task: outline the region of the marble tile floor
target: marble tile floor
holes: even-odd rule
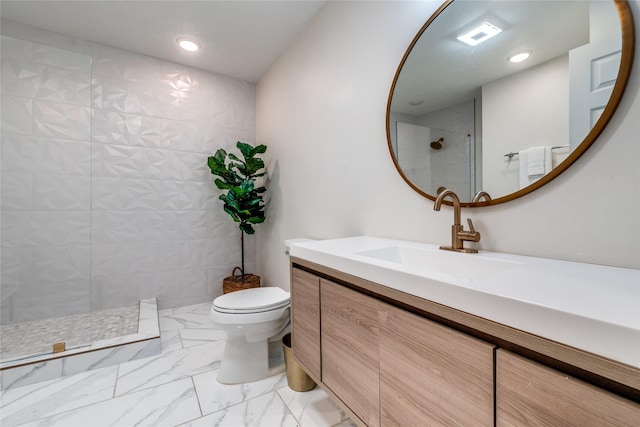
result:
[[[3,427],[18,426],[62,426],[67,427],[120,426],[295,426],[310,427],[336,426],[356,426],[319,388],[303,393],[293,391],[287,385],[286,376],[282,374],[258,381],[241,385],[222,385],[215,380],[224,346],[224,333],[213,328],[208,317],[209,303],[159,311],[162,348],[160,355],[7,390],[0,392],[0,423]]]

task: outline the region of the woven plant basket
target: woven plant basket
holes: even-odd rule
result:
[[[260,287],[260,276],[252,274],[248,274],[242,275],[242,271],[240,267],[235,267],[233,271],[231,276],[224,278],[223,283],[223,294],[241,290]],[[240,274],[236,276],[236,270],[240,272]]]

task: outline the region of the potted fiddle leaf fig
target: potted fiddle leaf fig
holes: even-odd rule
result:
[[[241,233],[241,267],[235,267],[231,275],[223,280],[223,292],[226,293],[238,290],[260,286],[260,276],[245,273],[244,244],[244,234],[255,234],[254,225],[264,222],[265,218],[264,203],[262,195],[266,190],[265,186],[257,186],[256,180],[266,174],[263,170],[265,162],[257,156],[266,152],[267,147],[263,145],[254,146],[238,141],[236,146],[240,153],[242,158],[232,153],[228,153],[223,149],[218,149],[213,156],[208,157],[208,164],[212,174],[217,176],[215,183],[217,188],[226,191],[218,197],[223,201],[223,209],[239,226]],[[240,270],[240,275],[235,274],[236,270]]]

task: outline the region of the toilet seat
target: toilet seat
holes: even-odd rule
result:
[[[259,288],[252,288],[223,295],[216,298],[213,303],[212,309],[220,313],[237,314],[244,314],[261,313],[280,309],[289,306],[290,302],[290,294],[278,287],[261,287]]]

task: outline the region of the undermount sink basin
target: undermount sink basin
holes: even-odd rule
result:
[[[421,249],[404,246],[392,246],[383,248],[354,252],[353,254],[393,263],[421,270],[432,271],[466,279],[475,279],[516,267],[521,264],[514,262],[493,259],[476,254],[465,254],[440,250]]]

